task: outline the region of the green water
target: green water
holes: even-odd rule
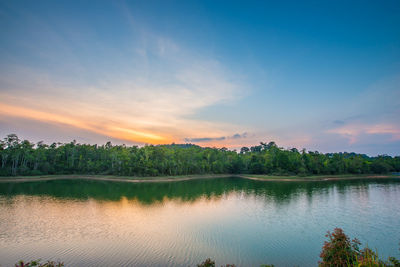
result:
[[[125,183],[79,180],[68,180],[16,183],[0,183],[0,266],[9,266],[21,259],[47,259],[63,261],[68,266],[194,266],[210,256],[219,265],[233,262],[238,266],[258,266],[262,264],[274,264],[278,266],[317,266],[325,232],[341,226],[350,237],[356,237],[369,247],[376,248],[382,257],[393,256],[399,257],[400,227],[400,179],[362,180],[312,182],[264,182],[233,178],[223,178],[164,183]]]

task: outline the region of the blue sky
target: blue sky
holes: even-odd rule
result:
[[[276,2],[258,1],[0,1],[0,26],[2,30],[0,41],[0,134],[5,135],[12,132],[33,141],[43,140],[47,142],[75,140],[86,143],[103,143],[110,139],[115,143],[138,144],[150,143],[191,142],[204,146],[238,148],[273,140],[281,146],[303,148],[325,152],[352,151],[373,155],[382,154],[399,155],[400,148],[400,1],[394,1],[282,1]]]

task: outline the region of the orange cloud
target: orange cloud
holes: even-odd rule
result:
[[[158,48],[151,52],[168,67],[160,69],[158,65],[151,65],[140,70],[123,69],[96,78],[89,84],[84,80],[70,76],[60,77],[48,72],[21,66],[10,67],[0,78],[0,112],[9,117],[13,116],[33,120],[67,125],[99,134],[133,142],[158,144],[162,143],[181,142],[188,136],[228,136],[236,132],[243,132],[247,127],[224,122],[213,122],[192,118],[198,111],[212,105],[231,102],[240,97],[243,91],[239,87],[240,83],[228,73],[224,66],[215,60],[201,57],[184,50],[170,40],[164,38],[150,37],[150,47],[142,47],[146,49]],[[145,52],[143,56],[134,56],[137,62],[146,63]]]
[[[148,132],[138,131],[133,129],[120,126],[108,125],[104,125],[98,122],[92,121],[88,123],[81,119],[68,116],[39,111],[33,109],[9,105],[0,103],[0,112],[4,115],[12,117],[19,117],[46,122],[69,125],[77,128],[86,130],[103,135],[112,137],[123,140],[157,144],[166,143],[170,142],[171,137],[158,135]]]

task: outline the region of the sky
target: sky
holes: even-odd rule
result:
[[[362,153],[374,156],[379,154],[400,155],[400,1],[151,1],[14,1],[0,0],[0,137],[15,132],[20,138],[36,142],[43,140],[47,143],[77,141],[81,143],[102,144],[111,141],[116,144],[139,145],[150,144],[191,143],[204,146],[238,149],[243,146],[253,146],[263,142],[275,141],[280,147],[335,152],[344,151]]]

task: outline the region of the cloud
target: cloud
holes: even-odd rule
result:
[[[349,144],[353,144],[359,142],[361,137],[365,137],[365,135],[385,135],[389,136],[389,141],[400,141],[400,126],[395,124],[383,123],[368,124],[362,123],[353,123],[334,128],[327,131],[329,133],[337,134],[349,140]]]
[[[224,140],[247,138],[247,133],[246,132],[242,134],[239,134],[237,133],[231,136],[210,137],[191,138],[185,138],[184,141],[187,142],[199,143],[204,142],[222,141]]]
[[[111,123],[105,125],[101,125],[94,122],[89,123],[67,115],[52,114],[31,109],[28,108],[18,107],[0,103],[0,110],[5,118],[6,115],[9,118],[16,117],[34,120],[51,124],[70,126],[74,127],[78,129],[90,131],[94,133],[108,136],[124,140],[135,140],[139,142],[145,142],[148,140],[152,140],[155,142],[165,140],[162,136],[149,132],[135,130]]]
[[[239,134],[237,133],[235,134],[230,138],[235,139],[246,138],[247,136],[247,132],[242,133],[244,134]]]
[[[208,137],[204,137],[202,138],[184,138],[185,142],[191,142],[196,143],[203,142],[220,141],[224,140],[227,138],[225,137],[218,137],[214,138]]]
[[[86,69],[90,82],[81,76],[73,77],[74,72],[59,75],[47,69],[33,69],[23,65],[3,66],[0,81],[0,113],[11,121],[14,117],[30,119],[32,124],[38,121],[60,125],[65,125],[119,139],[141,143],[165,143],[183,140],[185,136],[211,134],[217,136],[225,136],[241,126],[220,122],[210,122],[199,119],[189,119],[190,115],[205,107],[233,102],[240,98],[240,84],[219,61],[192,53],[176,44],[173,40],[145,33],[141,38],[147,40],[136,46],[132,53],[126,55],[126,60],[134,62],[135,67],[126,69],[109,69],[105,76],[103,72],[97,74]],[[138,49],[147,52],[137,55]],[[20,125],[26,128],[29,125]],[[137,67],[142,64],[143,68]]]
[[[319,135],[326,139],[324,142],[336,140],[338,146],[343,146],[338,142],[347,143],[349,149],[357,146],[358,150],[362,146],[385,145],[392,144],[394,145],[400,141],[400,122],[398,118],[400,117],[400,103],[398,100],[400,97],[400,75],[394,75],[380,80],[371,85],[363,91],[348,109],[347,115],[340,119],[335,120],[327,129],[321,131]]]

